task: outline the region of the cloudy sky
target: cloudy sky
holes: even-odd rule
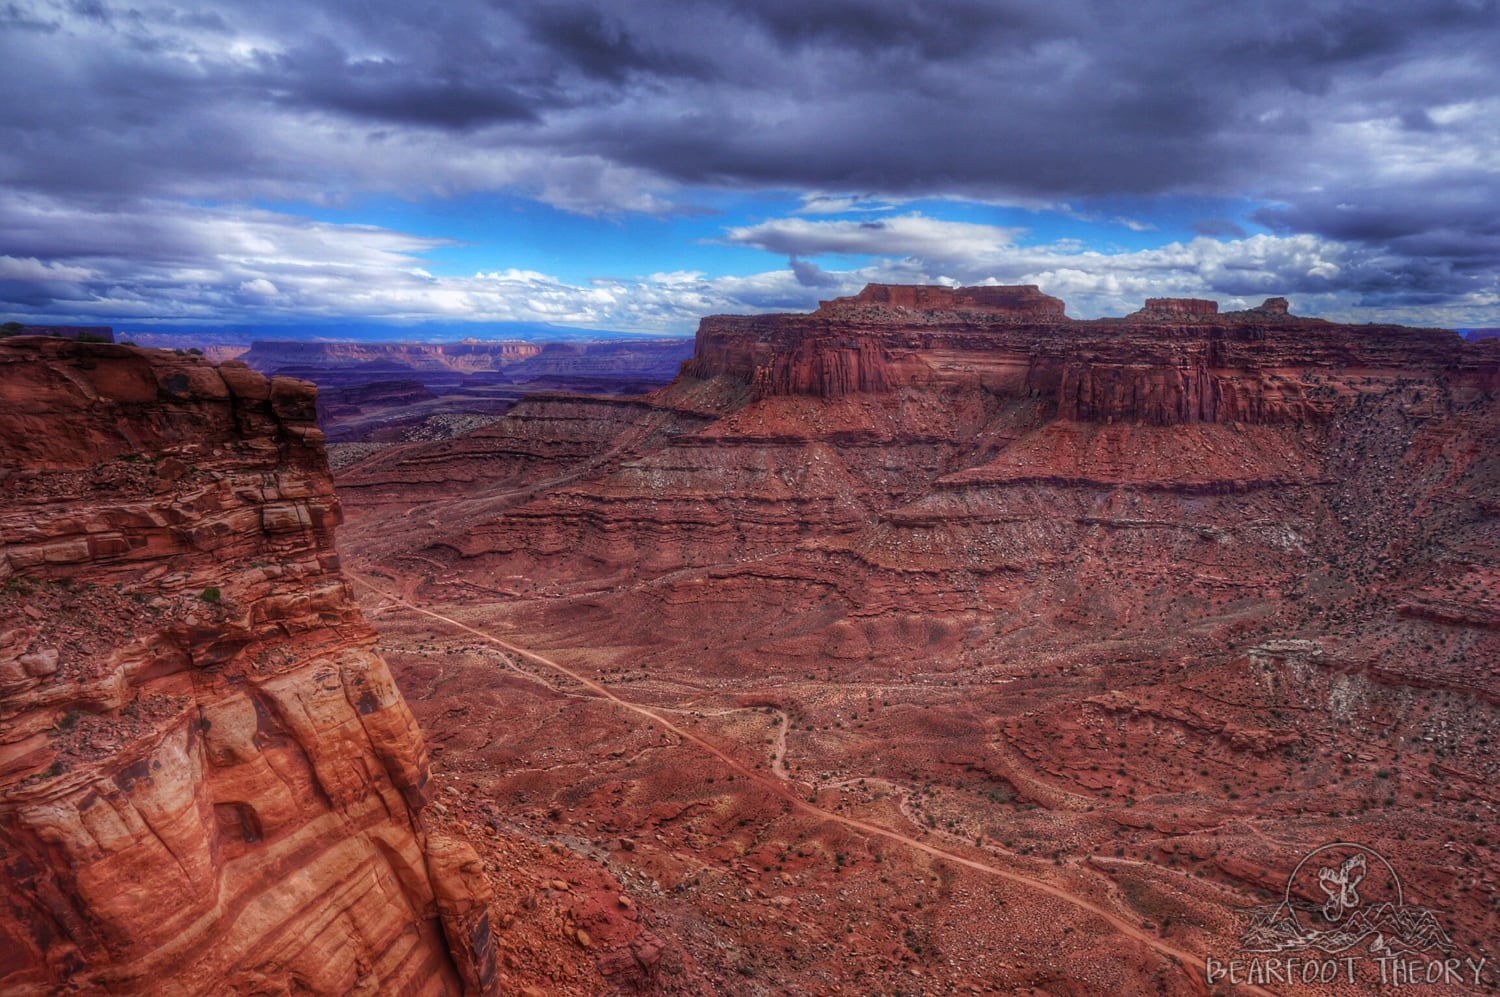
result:
[[[180,0],[0,0],[0,318],[199,328],[317,322],[530,322],[668,333],[689,332],[704,312],[803,309],[872,281],[1038,283],[1080,318],[1131,311],[1147,296],[1203,296],[1235,308],[1285,294],[1298,312],[1345,320],[1500,326],[1500,0],[577,0]]]

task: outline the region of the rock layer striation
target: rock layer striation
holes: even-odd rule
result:
[[[706,318],[689,365],[672,386],[636,400],[532,397],[483,431],[443,443],[395,448],[341,475],[354,559],[403,583],[412,598],[585,673],[826,809],[804,820],[705,754],[562,686],[438,660],[427,711],[446,766],[497,799],[525,800],[519,821],[611,849],[612,867],[660,885],[657,903],[697,963],[738,993],[754,986],[889,993],[919,985],[928,992],[1203,993],[1203,980],[1034,890],[1004,888],[906,848],[885,848],[870,827],[893,828],[1083,896],[1202,960],[1240,950],[1236,913],[1280,892],[1307,849],[1323,841],[1360,841],[1399,864],[1407,897],[1438,912],[1456,952],[1495,963],[1497,850],[1491,833],[1500,739],[1500,349],[1436,330],[1340,325],[1292,316],[1284,300],[1222,314],[1212,302],[1158,298],[1128,317],[1077,323],[1036,289],[873,288],[805,315]],[[457,722],[487,683],[489,737]],[[436,639],[408,622],[404,657]]]
[[[495,978],[485,884],[474,850],[464,840],[424,830],[428,759],[423,739],[341,574],[332,533],[341,516],[314,419],[313,385],[159,351],[38,339],[12,339],[0,345],[0,824],[0,992],[19,995],[81,991],[114,994],[491,993]]]
[[[1352,327],[1290,315],[1286,300],[1274,297],[1255,309],[1219,314],[1215,302],[1186,299],[1151,299],[1143,309],[1124,318],[1078,321],[1065,318],[1062,302],[1031,287],[959,288],[870,286],[858,296],[825,302],[811,315],[715,316],[703,319],[688,372],[697,378],[731,377],[750,385],[756,397],[799,395],[830,397],[907,387],[973,386],[995,395],[1036,398],[1060,418],[1082,421],[1172,425],[1189,422],[1270,424],[1330,418],[1364,395],[1384,391],[1413,365],[1446,370],[1480,388],[1493,382],[1493,357],[1457,350],[1454,332],[1383,326]]]

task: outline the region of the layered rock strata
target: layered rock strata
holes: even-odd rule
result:
[[[1332,417],[1363,395],[1384,391],[1413,365],[1450,374],[1472,391],[1493,388],[1495,355],[1459,350],[1454,332],[1382,326],[1352,327],[1290,315],[1286,299],[1274,298],[1251,310],[1219,314],[1215,302],[1156,298],[1126,318],[1077,321],[1064,317],[1062,303],[1033,288],[891,288],[873,285],[857,296],[826,302],[810,316],[712,316],[702,321],[688,372],[699,379],[727,375],[751,386],[756,396],[799,395],[831,397],[917,385],[968,384],[994,394],[1038,398],[1062,419],[1102,422],[1121,420],[1159,426],[1191,422],[1271,424]]]
[[[1031,289],[974,300],[925,288],[874,289],[810,315],[705,319],[690,367],[670,388],[631,402],[534,397],[482,432],[438,445],[401,447],[346,473],[355,559],[402,581],[415,600],[545,654],[680,722],[826,808],[1006,865],[1103,904],[1197,957],[1237,951],[1243,928],[1234,914],[1278,892],[1317,841],[1362,841],[1399,864],[1411,900],[1437,910],[1459,953],[1494,964],[1496,853],[1488,828],[1500,766],[1500,459],[1499,350],[1434,330],[1344,326],[1292,317],[1284,300],[1221,315],[1212,302],[1160,298],[1127,318],[1076,323]],[[688,746],[563,688],[444,657],[414,665],[443,675],[423,702],[449,771],[477,781],[493,799],[526,800],[522,818],[550,832],[605,842],[615,868],[649,878],[695,961],[736,985],[890,993],[919,983],[927,992],[1203,993],[1203,981],[1030,891],[1000,888],[820,818],[801,822]],[[417,657],[438,635],[385,615],[381,625]],[[477,700],[488,682],[489,711],[476,734]]]
[[[1483,482],[1490,469],[1472,449],[1493,416],[1500,352],[1439,330],[1347,326],[1291,316],[1284,299],[1221,315],[1213,302],[1158,298],[1128,318],[1076,323],[1036,288],[872,288],[803,316],[710,317],[701,324],[694,358],[674,386],[637,401],[535,397],[483,431],[438,445],[397,449],[347,471],[340,484],[363,511],[426,502],[396,533],[369,536],[370,554],[422,551],[410,569],[434,578],[496,574],[510,595],[608,587],[611,624],[633,629],[643,613],[687,632],[706,599],[761,607],[724,618],[747,650],[733,669],[771,653],[783,661],[879,657],[933,613],[945,614],[972,657],[990,653],[999,619],[1031,614],[1104,629],[1236,612],[1258,620],[1320,611],[1338,600],[1340,583],[1363,589],[1397,549],[1413,552],[1382,598],[1411,618],[1487,618],[1482,599],[1449,606],[1432,588],[1481,556],[1444,547],[1486,514],[1451,488],[1440,501],[1437,480]]]
[[[355,605],[332,544],[340,513],[316,428],[312,385],[154,350],[15,338],[0,347],[0,805],[0,992],[19,995],[82,991],[119,994],[490,994],[495,978],[484,878],[469,844],[423,830],[428,761],[422,736],[375,645],[375,635]]]

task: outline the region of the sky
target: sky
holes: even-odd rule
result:
[[[481,331],[510,322],[687,335],[705,313],[806,310],[869,282],[1037,284],[1079,318],[1128,314],[1152,296],[1213,297],[1227,310],[1286,295],[1295,312],[1343,321],[1500,327],[1500,0],[1202,0],[271,0],[207,2],[0,0],[0,319],[199,329],[318,324],[401,328],[443,322]]]

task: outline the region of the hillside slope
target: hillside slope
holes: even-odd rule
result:
[[[414,602],[598,678],[620,697],[690,723],[725,752],[784,781],[827,811],[919,836],[969,857],[1056,884],[1076,898],[1109,898],[1115,912],[1206,958],[1238,949],[1235,912],[1283,889],[1305,851],[1323,841],[1358,841],[1393,857],[1411,896],[1441,912],[1456,951],[1487,953],[1496,930],[1497,842],[1481,830],[1500,804],[1487,787],[1500,775],[1500,348],[1452,332],[1342,325],[1291,315],[1284,300],[1221,315],[1213,302],[1158,298],[1120,320],[1075,321],[1037,288],[870,288],[809,315],[714,316],[701,324],[693,358],[672,386],[636,400],[533,397],[481,433],[392,450],[340,474],[339,487],[352,513],[345,549],[360,566],[399,581]],[[423,719],[443,747],[439,769],[464,772],[484,797],[528,799],[511,821],[588,839],[599,826],[632,839],[632,849],[595,838],[617,868],[651,881],[694,958],[732,980],[732,974],[879,989],[902,985],[913,970],[940,981],[935,988],[1195,993],[1197,984],[1101,926],[1025,889],[994,891],[973,873],[792,813],[686,743],[667,751],[608,704],[526,685],[468,645],[453,642],[459,660],[422,667]],[[414,646],[458,641],[431,617],[382,620],[399,674]],[[772,939],[757,897],[789,899],[797,934],[789,944]],[[516,732],[480,744],[444,717],[463,703],[467,723]],[[859,897],[858,910],[880,912],[844,933],[854,901],[812,905],[812,895]]]

